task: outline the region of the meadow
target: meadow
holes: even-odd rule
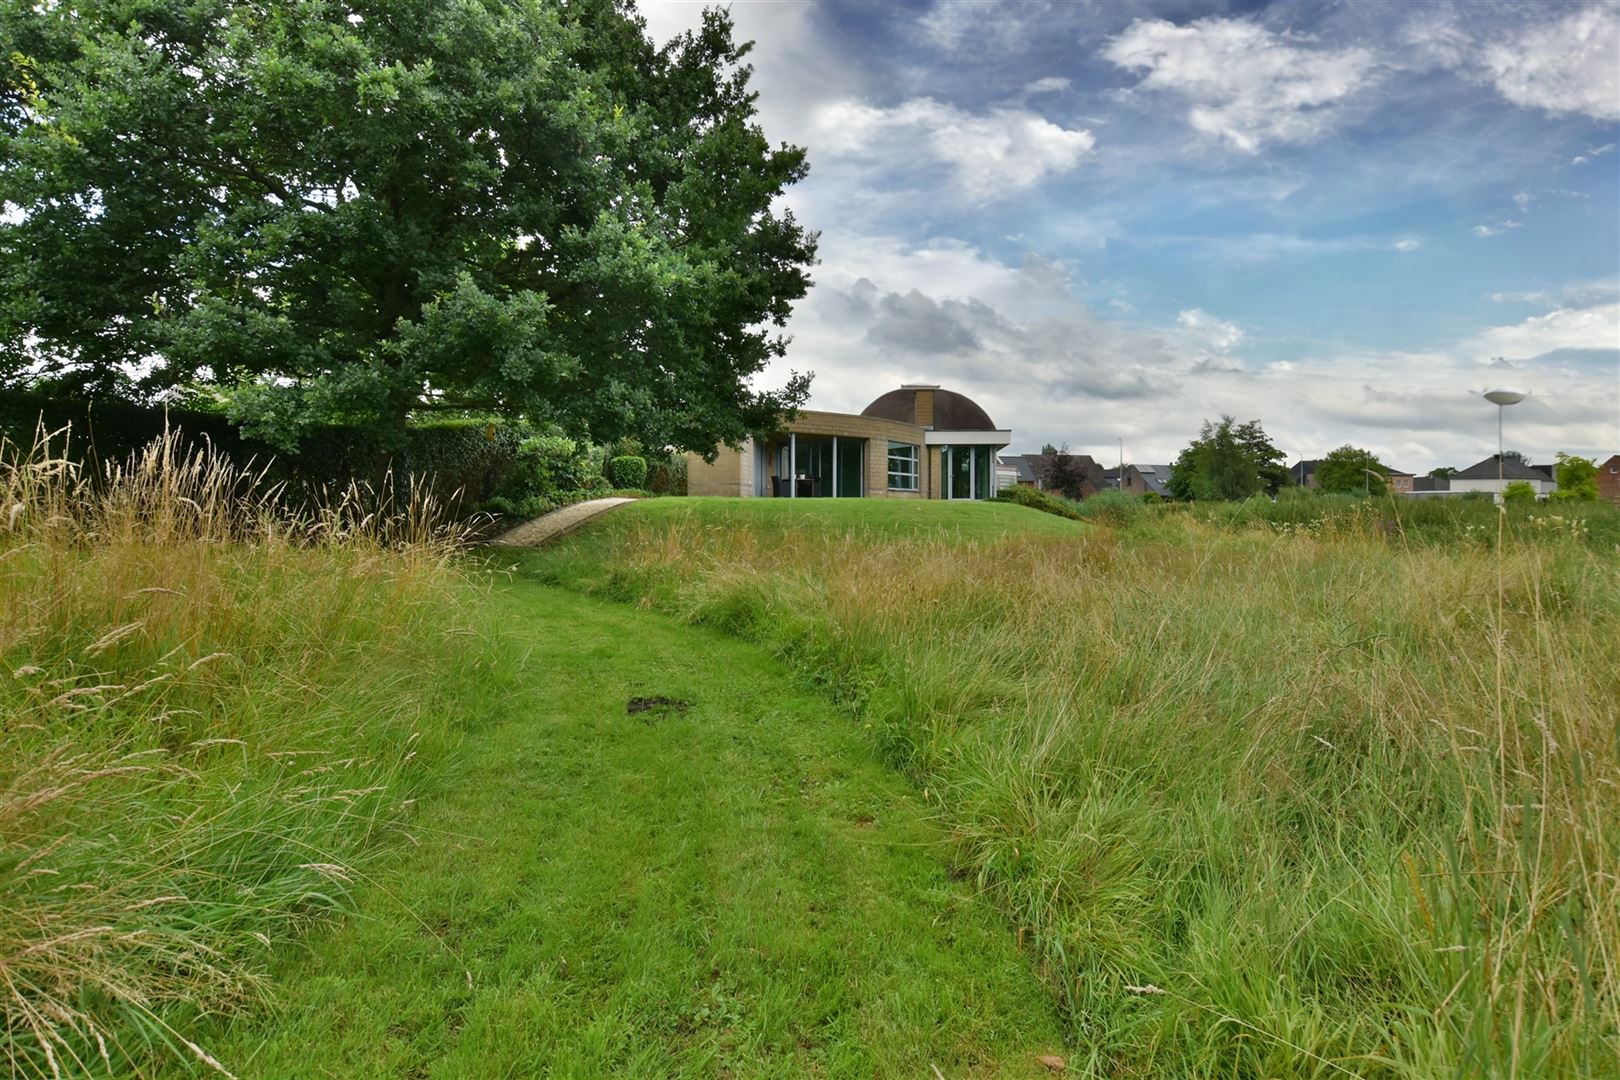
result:
[[[320,916],[342,908],[376,852],[401,841],[413,800],[442,778],[450,745],[500,698],[492,650],[467,648],[482,632],[469,617],[472,580],[454,565],[455,538],[434,525],[435,510],[425,498],[394,506],[354,488],[298,513],[284,507],[276,488],[171,434],[107,475],[85,475],[65,455],[61,438],[0,455],[0,910],[0,1057],[17,1077],[108,1075],[166,1055],[224,1068],[190,1033],[198,1017],[249,1010],[263,1004],[269,960]]]
[[[861,722],[886,759],[909,776],[950,836],[953,864],[1000,910],[1066,1019],[1073,1073],[1098,1076],[1293,1077],[1600,1077],[1620,1074],[1620,765],[1616,748],[1620,707],[1620,560],[1602,539],[1606,508],[1572,516],[1544,507],[1503,520],[1493,506],[1420,507],[1393,521],[1366,501],[1188,510],[1118,506],[1067,533],[874,531],[824,503],[822,526],[721,500],[689,500],[677,508],[629,506],[524,564],[539,579],[647,606],[769,645]],[[981,506],[982,524],[1034,510]]]
[[[15,1076],[780,1075],[1047,1075],[1059,1055],[1069,1075],[1107,1077],[1602,1077],[1620,1074],[1620,817],[1620,561],[1607,508],[1398,507],[1334,499],[1186,508],[1089,499],[1078,522],[1013,504],[657,499],[622,508],[544,551],[470,556],[424,495],[395,505],[356,488],[290,509],[272,484],[169,437],[105,476],[83,476],[50,444],[4,455],[0,606],[0,1053]],[[649,695],[675,703],[638,719],[625,705]]]

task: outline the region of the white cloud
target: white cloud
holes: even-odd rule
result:
[[[1373,80],[1374,54],[1367,48],[1326,48],[1305,37],[1276,34],[1256,23],[1241,19],[1207,18],[1181,27],[1162,19],[1137,20],[1103,49],[1102,56],[1120,68],[1144,73],[1136,88],[1174,94],[1189,103],[1188,122],[1198,131],[1219,138],[1250,154],[1266,143],[1308,143],[1325,135],[1339,122],[1344,101]]]
[[[1228,412],[1242,419],[1258,418],[1290,456],[1315,456],[1345,442],[1368,447],[1395,466],[1424,470],[1436,464],[1467,465],[1494,450],[1494,414],[1477,395],[1504,377],[1487,366],[1491,356],[1509,357],[1513,382],[1534,391],[1534,403],[1516,409],[1514,444],[1541,461],[1559,449],[1594,451],[1616,441],[1620,402],[1611,362],[1561,350],[1615,350],[1620,344],[1620,301],[1611,289],[1601,302],[1579,306],[1603,284],[1572,284],[1561,291],[1564,307],[1430,349],[1397,351],[1309,348],[1265,364],[1244,363],[1251,330],[1201,308],[1188,307],[1163,327],[1099,314],[1078,298],[1075,268],[1028,256],[1022,266],[1006,266],[970,244],[946,238],[913,245],[899,238],[824,233],[818,283],[792,320],[790,354],[771,371],[815,370],[811,407],[857,412],[883,391],[906,381],[940,382],[970,395],[1015,434],[1014,451],[1067,441],[1078,451],[1106,458],[1123,435],[1129,456],[1148,461],[1171,461],[1204,420]]]
[[[1200,345],[1217,353],[1227,353],[1244,339],[1244,331],[1237,324],[1220,319],[1198,308],[1182,310],[1177,317],[1177,324],[1189,332],[1191,337]]]
[[[1545,304],[1549,302],[1550,296],[1546,290],[1535,290],[1531,291],[1500,291],[1490,294],[1491,301],[1495,303],[1508,303]]]
[[[1592,159],[1614,152],[1616,148],[1617,143],[1609,143],[1600,146],[1589,148],[1582,154],[1578,155],[1571,160],[1571,165],[1578,166],[1588,164]]]
[[[1057,92],[1069,89],[1071,84],[1068,78],[1053,76],[1038,79],[1028,83],[1024,87],[1024,94],[1029,95],[1034,95]]]
[[[1561,349],[1584,350],[1620,349],[1620,302],[1581,308],[1558,308],[1543,315],[1533,316],[1516,325],[1492,328],[1465,341],[1461,347],[1463,354],[1479,358],[1500,356],[1512,359],[1528,359]]]
[[[1514,220],[1505,220],[1495,224],[1482,224],[1474,226],[1471,231],[1474,236],[1481,238],[1487,238],[1500,235],[1510,230],[1522,227],[1522,222]]]
[[[1538,19],[1511,38],[1495,42],[1484,49],[1481,60],[1498,92],[1511,103],[1556,113],[1582,113],[1601,120],[1620,120],[1620,7],[1602,3],[1574,11],[1558,19]]]
[[[1525,192],[1518,192],[1512,197],[1514,201],[1522,211],[1526,210],[1531,202],[1535,201],[1537,197],[1531,193]]]
[[[1025,109],[998,107],[977,115],[929,98],[918,98],[888,109],[848,100],[824,106],[817,112],[818,150],[824,154],[874,158],[898,165],[914,162],[920,153],[950,167],[958,187],[973,199],[984,200],[1038,184],[1047,177],[1069,172],[1094,150],[1095,138],[1087,129],[1067,129]]]
[[[1396,240],[1393,246],[1396,251],[1402,253],[1410,253],[1420,250],[1422,246],[1422,241],[1417,238],[1411,238],[1409,237]]]

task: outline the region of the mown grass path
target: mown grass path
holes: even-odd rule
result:
[[[947,872],[941,834],[904,783],[873,757],[864,736],[760,649],[644,611],[515,580],[493,597],[524,663],[505,721],[469,736],[453,788],[418,809],[416,838],[360,890],[353,915],[317,933],[277,968],[279,1011],[204,1033],[204,1042],[241,1077],[834,1076],[1050,1076],[1033,1055],[1061,1051],[1049,1000],[998,918]],[[690,702],[690,708],[626,713],[628,699],[658,695]]]

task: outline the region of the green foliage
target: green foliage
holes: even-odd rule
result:
[[[564,504],[607,491],[609,483],[599,470],[600,456],[566,435],[552,433],[528,437],[518,446],[513,465],[505,474],[494,496],[485,502],[484,509],[510,517],[533,517]]]
[[[1527,481],[1516,480],[1508,483],[1503,493],[1503,501],[1510,503],[1519,503],[1536,502],[1537,496],[1534,486]]]
[[[1230,415],[1223,415],[1219,423],[1204,422],[1200,435],[1184,450],[1173,465],[1170,490],[1173,497],[1182,500],[1242,500],[1261,492],[1275,494],[1287,481],[1287,471],[1282,462],[1282,454],[1270,441],[1258,419],[1239,424]]]
[[[648,463],[644,457],[627,454],[613,457],[608,464],[609,477],[617,485],[624,488],[640,488],[645,484],[648,474]]]
[[[1078,501],[1085,496],[1088,477],[1084,463],[1079,456],[1071,453],[1066,442],[1060,448],[1046,443],[1033,463],[1033,467],[1044,488],[1057,493],[1065,498]]]
[[[786,348],[779,329],[806,288],[816,240],[777,201],[807,171],[802,149],[770,146],[756,121],[749,69],[726,14],[708,10],[700,28],[655,48],[631,7],[612,2],[398,0],[359,12],[319,0],[172,3],[89,0],[71,5],[9,4],[0,9],[0,204],[17,209],[0,220],[0,384],[143,398],[170,388],[212,387],[247,435],[286,450],[335,425],[399,434],[420,411],[496,412],[604,439],[634,433],[652,445],[709,448],[770,425],[805,396],[808,379],[795,376],[781,392],[752,392],[747,381]]]
[[[1556,476],[1558,487],[1550,498],[1560,501],[1595,502],[1599,496],[1597,481],[1597,464],[1593,460],[1560,452],[1557,456]]]
[[[1077,504],[1058,495],[1029,486],[1020,484],[1004,489],[994,497],[994,501],[1013,503],[1073,520],[1082,520]]]
[[[1144,500],[1118,490],[1105,490],[1080,503],[1080,513],[1083,519],[1114,527],[1128,526],[1153,513]]]
[[[1347,444],[1328,453],[1321,461],[1316,474],[1320,491],[1330,494],[1347,494],[1362,493],[1382,496],[1387,490],[1386,469],[1371,452]]]
[[[653,493],[663,495],[687,495],[688,463],[685,453],[677,451],[667,451],[656,456],[651,460],[647,486]]]
[[[0,396],[0,435],[21,446],[30,446],[42,424],[46,431],[72,428],[66,454],[99,473],[106,465],[121,463],[169,430],[180,432],[189,442],[204,443],[239,466],[265,473],[266,480],[286,484],[289,499],[307,501],[356,481],[378,489],[389,485],[397,498],[406,495],[412,478],[426,483],[443,510],[467,515],[495,493],[514,462],[518,445],[530,432],[524,425],[469,418],[423,423],[397,433],[342,426],[310,428],[297,451],[289,453],[244,435],[225,414],[193,408],[143,406],[115,398],[92,401],[25,392]]]

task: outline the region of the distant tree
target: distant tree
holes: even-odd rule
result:
[[[1034,464],[1035,472],[1045,490],[1054,491],[1070,499],[1079,500],[1084,496],[1083,486],[1087,478],[1083,459],[1071,453],[1066,442],[1061,448],[1046,443]]]
[[[1503,493],[1504,502],[1516,503],[1525,502],[1533,502],[1537,499],[1535,488],[1528,481],[1516,480],[1508,483]]]
[[[1599,496],[1597,484],[1597,464],[1593,460],[1560,452],[1557,456],[1556,476],[1558,488],[1551,498],[1563,501],[1596,501]]]
[[[1460,471],[1457,467],[1442,466],[1431,469],[1430,475],[1437,478],[1448,479]]]
[[[708,449],[772,424],[808,390],[801,376],[776,393],[749,384],[786,346],[779,329],[806,288],[816,242],[779,199],[807,171],[802,149],[770,145],[758,123],[746,52],[724,11],[706,11],[700,27],[657,46],[631,4],[617,0],[391,0],[373,5],[304,0],[79,0],[73,3],[0,3],[0,386],[34,384],[59,393],[151,397],[179,389],[223,399],[249,432],[291,446],[308,426],[340,421],[397,430],[422,410],[516,413],[600,440],[632,433],[652,445]]]
[[[1384,494],[1387,489],[1385,468],[1371,452],[1347,444],[1328,453],[1322,460],[1317,471],[1318,486],[1322,492],[1347,494],[1354,493]]]
[[[1510,449],[1503,452],[1502,457],[1504,462],[1515,462],[1526,465],[1530,464],[1528,456],[1524,453],[1520,451]]]
[[[1199,436],[1180,455],[1172,467],[1170,490],[1173,497],[1186,500],[1241,500],[1261,492],[1273,494],[1288,482],[1288,472],[1282,461],[1283,455],[1271,442],[1257,419],[1239,424],[1231,415],[1223,415],[1219,423],[1204,422]]]

